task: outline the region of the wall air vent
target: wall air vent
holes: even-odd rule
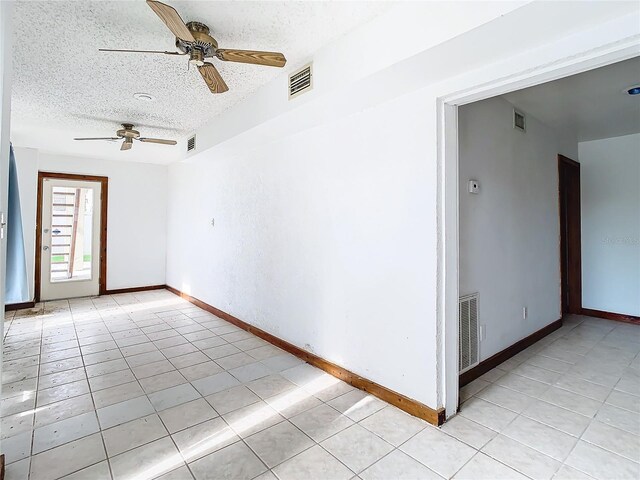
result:
[[[196,147],[196,136],[194,135],[188,139],[187,144],[187,152],[189,152],[195,149]]]
[[[478,312],[478,293],[469,295],[459,298],[459,372],[461,373],[473,367],[479,363]]]
[[[292,99],[312,89],[313,81],[312,64],[310,63],[301,69],[293,73],[289,77],[289,99]]]
[[[526,131],[526,121],[524,113],[521,112],[515,109],[513,111],[513,120],[514,128],[519,131],[524,132]]]

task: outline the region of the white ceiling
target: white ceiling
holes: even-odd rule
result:
[[[186,57],[98,52],[98,48],[113,48],[175,51],[174,38],[167,28],[143,0],[102,2],[78,1],[22,1],[16,2],[14,17],[14,73],[12,103],[12,140],[15,145],[74,155],[166,163],[182,158],[184,145],[173,147],[137,143],[130,152],[119,152],[119,144],[107,142],[74,142],[71,138],[81,136],[111,136],[123,121],[134,123],[143,136],[183,139],[189,134],[279,75],[284,75],[308,61],[316,50],[387,10],[390,2],[285,1],[170,1],[185,21],[196,20],[208,25],[221,48],[229,48],[282,51],[289,62],[284,69],[213,60],[231,90],[221,95],[211,95],[196,69],[188,70]],[[142,102],[132,97],[139,91],[156,96],[156,102]]]
[[[624,135],[640,132],[640,95],[632,97],[622,92],[627,88],[640,82],[640,56],[631,59],[551,82],[507,94],[502,97],[523,111],[564,134],[574,138],[579,142]]]

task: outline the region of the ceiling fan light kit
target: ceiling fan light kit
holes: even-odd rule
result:
[[[166,25],[176,38],[175,44],[179,52],[139,50],[107,49],[100,49],[100,51],[139,53],[153,53],[169,55],[189,55],[189,63],[196,66],[211,93],[216,94],[228,91],[228,87],[213,63],[206,61],[209,57],[223,61],[244,63],[278,67],[283,67],[286,63],[286,59],[282,53],[249,50],[219,49],[217,41],[211,36],[209,27],[203,23],[192,21],[185,24],[176,10],[170,6],[155,0],[146,0],[150,7]]]

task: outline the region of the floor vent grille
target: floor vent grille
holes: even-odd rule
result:
[[[479,361],[478,334],[478,293],[459,298],[459,371],[461,373],[477,365]]]
[[[292,73],[289,77],[289,99],[295,98],[297,96],[311,89],[312,87],[312,64],[308,64],[308,65],[304,67],[296,72]]]

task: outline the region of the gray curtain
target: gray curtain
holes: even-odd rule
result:
[[[11,145],[10,150],[7,221],[7,245],[5,303],[10,304],[26,302],[30,301],[28,288],[25,251],[18,182],[17,168],[13,149]]]

